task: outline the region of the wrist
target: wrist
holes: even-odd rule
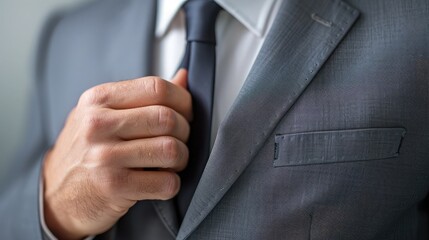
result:
[[[79,234],[78,231],[74,230],[73,225],[71,222],[66,219],[67,218],[67,214],[58,214],[53,211],[58,210],[49,205],[45,199],[44,202],[44,218],[46,225],[53,235],[59,239],[83,239],[85,236],[85,234]]]
[[[71,215],[66,212],[67,208],[56,199],[56,194],[49,190],[47,186],[48,176],[47,165],[48,159],[51,154],[48,152],[45,156],[44,167],[43,165],[42,183],[43,185],[41,193],[42,197],[41,201],[43,205],[43,215],[46,226],[53,235],[58,239],[83,239],[86,235],[77,231],[76,224],[73,224],[74,220],[70,219]]]

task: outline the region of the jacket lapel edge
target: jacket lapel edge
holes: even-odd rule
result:
[[[245,169],[268,138],[282,117],[286,114],[306,88],[318,71],[350,29],[359,16],[358,11],[342,1],[323,0],[315,4],[308,1],[293,0],[283,2],[271,29],[248,77],[227,117],[221,126],[211,155],[204,172],[179,231],[177,239],[186,239],[206,217]],[[251,105],[256,102],[256,106]]]

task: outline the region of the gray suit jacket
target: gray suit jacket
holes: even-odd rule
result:
[[[376,239],[427,239],[429,235],[429,212],[428,208],[429,170],[429,1],[423,0],[284,0],[273,26],[239,95],[221,126],[211,155],[183,223],[179,227],[172,201],[142,201],[132,208],[111,230],[96,238],[103,239]],[[55,141],[70,110],[85,89],[104,82],[135,78],[151,74],[152,51],[156,3],[152,0],[102,0],[55,18],[48,25],[42,39],[37,66],[37,90],[32,102],[26,141],[11,170],[12,174],[3,183],[0,207],[0,239],[42,239],[38,208],[38,188],[42,155]]]

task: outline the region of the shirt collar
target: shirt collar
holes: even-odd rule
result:
[[[240,22],[248,29],[257,36],[260,37],[264,36],[269,21],[270,13],[272,12],[274,4],[278,0],[251,0],[253,1],[245,0],[215,0],[221,7]],[[171,23],[183,4],[187,0],[158,0],[156,34],[157,37],[162,37],[166,32]]]

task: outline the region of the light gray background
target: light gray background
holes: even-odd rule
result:
[[[0,175],[8,170],[7,163],[19,145],[19,143],[25,135],[23,127],[25,120],[25,111],[32,79],[33,59],[38,37],[42,27],[49,14],[55,10],[68,8],[89,0],[0,0]]]

